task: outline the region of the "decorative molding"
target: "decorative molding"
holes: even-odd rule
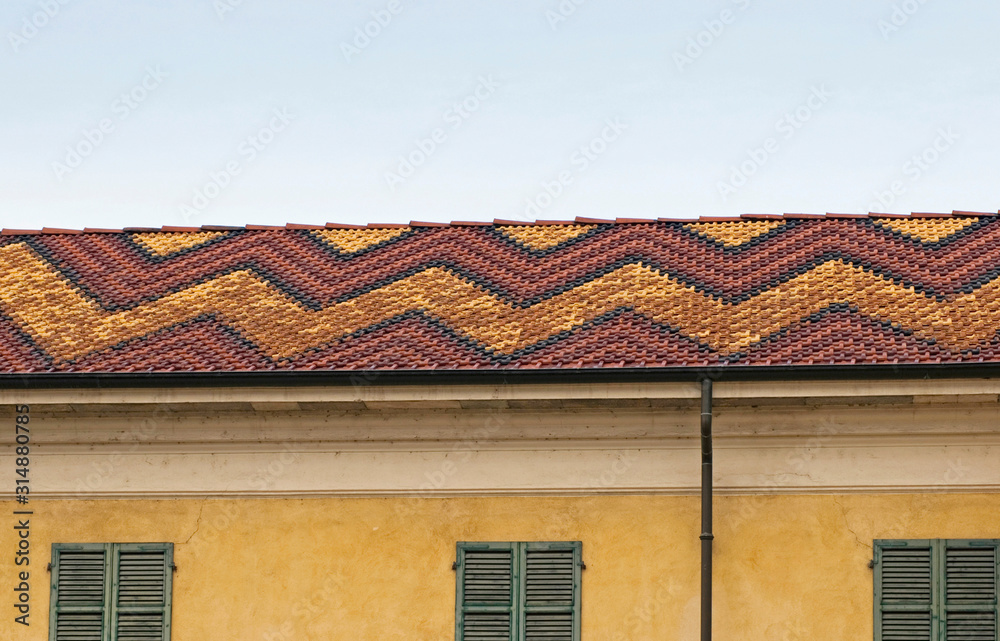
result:
[[[510,401],[523,401],[537,409],[554,402],[564,403],[574,401],[611,406],[620,401],[631,401],[639,406],[656,401],[690,402],[700,399],[698,383],[671,382],[653,383],[583,383],[484,385],[379,385],[378,376],[359,373],[356,385],[332,386],[199,388],[83,389],[0,389],[0,405],[29,404],[36,406],[56,405],[68,410],[96,406],[99,411],[123,411],[135,405],[171,406],[195,404],[215,407],[217,411],[225,411],[240,403],[245,411],[264,411],[271,405],[278,409],[291,403],[319,404],[332,409],[345,405],[344,409],[389,409],[393,407],[450,408],[470,409],[466,404],[489,403],[498,408],[513,408]],[[715,384],[714,396],[719,405],[772,403],[776,401],[821,402],[834,400],[863,403],[916,402],[918,396],[931,403],[974,400],[995,403],[1000,396],[1000,379],[952,379],[948,380],[849,380],[773,382],[720,381]]]
[[[182,492],[93,492],[87,493],[61,492],[33,493],[33,500],[163,500],[186,499],[228,500],[251,499],[290,499],[325,498],[362,499],[366,498],[435,499],[466,497],[548,497],[571,496],[665,496],[694,497],[701,493],[698,487],[675,488],[647,487],[609,489],[597,488],[556,488],[541,490],[511,490],[478,489],[442,491],[423,491],[405,490],[376,492],[359,490],[355,491],[324,490],[310,491],[233,492],[220,493],[188,491]],[[805,486],[787,487],[766,486],[733,488],[729,487],[716,487],[715,496],[849,495],[867,494],[987,494],[1000,492],[1000,483],[954,487],[927,485],[814,487]],[[0,494],[0,500],[14,498],[12,494]]]

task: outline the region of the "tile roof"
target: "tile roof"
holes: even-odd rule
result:
[[[1000,219],[998,215],[956,212],[949,215],[798,215],[686,220],[456,223],[448,225],[221,227],[108,230],[4,230],[0,238],[0,373],[193,371],[642,368],[727,366],[1000,362]]]

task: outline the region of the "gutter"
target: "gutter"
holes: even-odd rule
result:
[[[0,389],[148,388],[153,387],[270,387],[299,385],[308,386],[423,385],[429,384],[478,385],[621,383],[626,382],[695,382],[705,380],[746,381],[924,379],[932,380],[963,378],[1000,379],[1000,362],[994,363],[823,365],[738,366],[646,368],[539,369],[523,370],[370,370],[218,372],[48,373],[0,374]]]

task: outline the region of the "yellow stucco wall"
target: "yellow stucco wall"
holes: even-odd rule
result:
[[[583,575],[583,640],[591,641],[696,639],[699,619],[699,502],[697,497],[606,496],[575,498],[331,499],[40,501],[32,503],[32,625],[28,629],[13,624],[13,608],[6,604],[0,627],[0,639],[47,640],[49,575],[45,571],[52,542],[159,541],[175,542],[174,641],[321,639],[454,639],[454,576],[451,565],[457,540],[582,540],[587,569]],[[870,548],[873,538],[1000,538],[1000,495],[896,495],[733,496],[716,498],[716,638],[768,640],[872,639]],[[0,531],[0,586],[9,604],[13,585],[15,534],[9,526]]]

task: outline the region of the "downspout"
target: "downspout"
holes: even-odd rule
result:
[[[701,436],[702,470],[701,505],[702,521],[700,538],[701,542],[701,641],[712,641],[712,560],[713,522],[712,517],[713,473],[712,418],[713,392],[712,381],[706,378],[702,380],[701,395]]]

